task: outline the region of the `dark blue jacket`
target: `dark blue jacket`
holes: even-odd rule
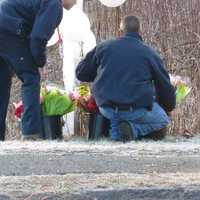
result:
[[[154,100],[155,92],[155,86],[159,98],[159,102],[166,111],[170,111],[174,108],[176,103],[175,98],[175,88],[171,85],[169,76],[167,71],[165,70],[163,62],[159,55],[151,48],[144,43],[139,35],[135,33],[128,33],[124,36],[114,40],[107,41],[99,45],[86,55],[85,59],[80,62],[76,70],[76,75],[79,80],[85,82],[92,82],[92,91],[98,105],[99,106],[113,104],[130,104],[137,108],[152,108],[152,104]]]
[[[11,36],[16,37],[23,39],[27,39],[30,46],[31,53],[35,62],[38,67],[42,67],[46,61],[46,54],[45,54],[47,42],[53,34],[55,29],[59,24],[61,22],[63,9],[61,0],[0,0],[0,32],[1,38],[5,36],[5,41],[7,36]]]

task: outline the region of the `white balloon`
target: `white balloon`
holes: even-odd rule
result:
[[[63,42],[63,78],[66,91],[72,92],[76,83],[75,72],[77,64],[79,63],[83,55],[84,57],[87,53],[89,51],[96,46],[96,39],[92,31],[91,32],[90,22],[87,15],[83,12],[81,8],[82,6],[83,0],[78,0],[77,3],[79,3],[69,11],[64,11],[63,15],[63,19],[60,25],[60,32],[62,36]],[[74,134],[74,112],[72,112],[67,115],[67,117],[64,130],[67,134],[68,131],[68,136]]]
[[[76,3],[77,6],[82,10],[83,10],[83,0],[77,0]]]
[[[117,7],[123,4],[126,0],[98,0],[104,5],[110,7]]]
[[[71,91],[73,90],[75,82],[75,68],[82,58],[81,56],[85,56],[88,52],[89,51],[96,46],[96,39],[92,31],[91,32],[91,27],[89,19],[87,15],[82,11],[78,5],[76,5],[69,11],[64,10],[63,14],[63,18],[61,23],[59,27],[60,28],[60,32],[62,36],[63,42],[63,70],[64,82],[66,90]]]

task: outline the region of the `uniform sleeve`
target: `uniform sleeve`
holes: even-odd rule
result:
[[[172,84],[171,84],[169,75],[164,66],[164,62],[163,61],[158,54],[154,53],[156,54],[152,57],[151,62],[153,75],[153,79],[155,84],[156,91],[159,102],[159,103],[167,113],[171,111],[175,108],[176,104],[176,98],[175,89]]]
[[[46,61],[46,46],[48,41],[51,37],[53,34],[56,27],[60,24],[62,17],[63,11],[62,4],[60,0],[42,0],[41,3],[40,8],[36,16],[32,31],[30,37],[30,47],[33,58],[35,62],[38,67],[42,67],[45,65]]]
[[[83,82],[93,82],[97,75],[97,70],[99,66],[98,59],[96,55],[96,47],[88,53],[87,54],[85,58],[79,63],[76,69],[76,75],[77,79]]]

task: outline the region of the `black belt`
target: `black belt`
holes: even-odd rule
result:
[[[134,107],[134,105],[120,104],[121,105],[111,104],[107,106],[110,107],[116,110],[121,111],[133,111]]]
[[[131,104],[120,104],[111,103],[107,104],[104,106],[112,108],[119,111],[133,111],[139,108],[142,108],[140,107],[135,106],[137,105]],[[147,106],[146,109],[150,111],[152,110],[152,106]]]

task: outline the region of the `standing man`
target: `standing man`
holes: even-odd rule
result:
[[[22,120],[22,135],[25,140],[35,140],[39,137],[41,130],[40,101],[40,77],[39,68],[44,66],[46,62],[46,45],[53,33],[56,27],[61,23],[63,8],[69,9],[74,5],[76,0],[4,0],[0,0],[0,140],[4,140],[5,136],[5,122],[10,93],[12,72],[16,73],[17,77],[22,81],[22,97],[24,108],[24,114]]]
[[[89,52],[84,60],[80,62],[76,70],[76,76],[81,81],[92,82],[92,92],[99,107],[101,113],[107,118],[111,119],[111,139],[117,141],[125,141],[133,139],[138,139],[144,137],[150,137],[156,139],[162,139],[165,134],[164,129],[169,124],[170,120],[166,113],[175,109],[175,88],[171,85],[168,73],[165,69],[163,61],[157,53],[151,48],[145,44],[139,34],[140,30],[140,21],[134,16],[127,16],[121,22],[122,37],[114,40],[107,41],[97,46],[91,51]]]

